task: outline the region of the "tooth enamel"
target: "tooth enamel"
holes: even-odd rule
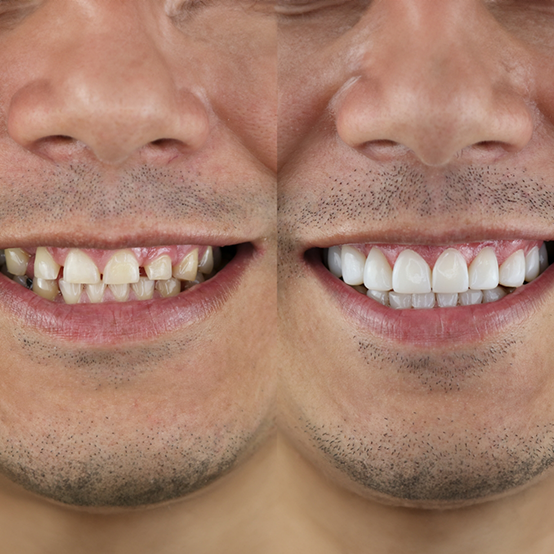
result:
[[[173,277],[180,280],[189,280],[191,281],[195,279],[198,271],[198,249],[195,249],[184,257],[182,261],[177,265],[173,267]]]
[[[371,298],[375,300],[385,306],[389,305],[389,292],[383,291],[371,290],[367,290],[367,291],[366,295]]]
[[[341,253],[341,246],[333,246],[328,249],[328,266],[331,273],[340,279],[342,276]]]
[[[166,281],[158,281],[156,284],[156,288],[160,293],[162,297],[169,297],[176,296],[180,293],[181,289],[181,284],[180,280],[176,279],[171,279]]]
[[[144,267],[144,268],[149,280],[155,281],[156,280],[166,280],[172,278],[172,267],[171,260],[170,256],[166,255],[162,255]]]
[[[101,303],[103,299],[103,295],[106,287],[105,283],[101,282],[96,284],[85,284],[85,291],[87,294],[88,298],[91,303]]]
[[[479,304],[482,302],[483,296],[483,292],[479,290],[469,290],[465,292],[459,294],[460,304],[464,306]]]
[[[36,251],[34,266],[34,276],[43,280],[53,280],[57,279],[60,269],[60,265],[56,263],[52,256],[45,247],[38,247]]]
[[[140,277],[138,282],[131,285],[132,289],[139,300],[144,300],[151,299],[153,296],[155,284],[155,281],[144,277]],[[171,269],[171,262],[169,266]]]
[[[539,250],[540,272],[541,273],[547,269],[548,267],[548,255],[546,245],[544,242]]]
[[[482,303],[487,303],[494,302],[502,298],[507,294],[502,287],[496,287],[495,289],[485,290],[483,292],[483,296]]]
[[[118,285],[129,284],[138,282],[140,274],[139,265],[137,260],[131,250],[120,250],[115,253],[106,264],[103,275],[103,280],[106,285]]]
[[[460,293],[468,290],[468,273],[467,264],[464,258],[459,251],[453,248],[449,248],[442,253],[437,260],[433,268],[432,275],[432,290],[436,293]]]
[[[210,274],[213,270],[214,264],[214,260],[213,256],[212,247],[208,246],[200,261],[198,265],[198,271],[204,274]]]
[[[101,280],[99,271],[96,265],[90,257],[82,251],[78,249],[71,249],[67,255],[64,263],[63,278],[66,283],[77,284],[98,284]]]
[[[130,290],[130,285],[127,283],[120,284],[109,284],[108,286],[116,301],[121,302],[127,301],[129,296]]]
[[[528,253],[525,257],[525,281],[530,282],[535,279],[539,275],[540,271],[540,264],[539,249],[535,245]]]
[[[369,253],[364,268],[364,285],[369,289],[379,291],[388,291],[392,289],[392,270],[383,252],[374,246]]]
[[[399,293],[392,291],[389,294],[389,301],[391,308],[398,309],[406,309],[411,308],[412,304],[412,294],[407,294]]]
[[[492,247],[484,247],[478,254],[469,266],[469,288],[475,290],[488,290],[496,288],[499,283],[499,270],[496,255]]]
[[[11,275],[22,276],[26,274],[28,263],[30,256],[27,252],[19,248],[8,248],[10,249],[5,249],[6,263],[8,271]]]
[[[437,293],[436,296],[437,303],[439,307],[455,307],[458,302],[458,293]],[[463,294],[465,291],[459,294]]]
[[[525,277],[525,257],[522,249],[515,252],[505,260],[499,269],[499,284],[508,287],[518,287],[523,284]]]
[[[48,280],[35,276],[33,280],[33,285],[32,290],[38,295],[46,299],[53,301],[59,294],[59,290],[58,283],[56,279],[52,280]]]
[[[351,285],[359,285],[363,284],[363,277],[366,258],[360,251],[350,246],[343,246],[341,252],[341,256],[342,278],[345,283]]]
[[[62,279],[58,279],[59,287],[63,297],[66,304],[75,304],[79,302],[82,290],[82,284],[69,283]]]
[[[394,291],[398,293],[409,294],[415,294],[419,293],[423,294],[431,292],[431,271],[429,266],[421,256],[415,252],[409,249],[401,252],[397,259],[392,272],[392,283]]]
[[[196,278],[192,281],[185,281],[184,283],[184,287],[186,291],[196,285],[205,281],[205,279],[202,273],[197,273],[197,274]]]
[[[434,307],[435,303],[435,294],[431,292],[432,293],[416,294],[412,294],[412,300],[411,304],[414,309],[429,309]]]

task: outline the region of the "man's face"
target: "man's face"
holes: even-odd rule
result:
[[[444,0],[292,2],[279,3],[280,76],[280,301],[284,350],[283,428],[307,458],[346,487],[365,496],[404,505],[446,506],[499,496],[546,475],[554,460],[554,379],[552,370],[554,314],[553,274],[548,269],[536,279],[531,266],[538,248],[553,237],[554,207],[552,118],[554,113],[554,6],[547,2]],[[374,245],[379,245],[382,265],[372,265],[370,283],[391,279],[382,256],[392,271],[392,284],[368,286],[385,305],[369,297],[358,275]],[[493,262],[481,276],[470,264],[487,246],[501,268],[495,285]],[[448,247],[458,250],[443,264],[442,279],[456,289],[442,288],[435,263]],[[395,309],[392,302],[427,302],[436,307]],[[464,263],[470,267],[464,279],[475,277],[475,285],[462,299],[463,281]],[[340,252],[341,272],[349,274],[348,285],[330,272],[331,265],[338,274],[336,252]],[[517,283],[521,262],[527,255],[528,275]],[[431,269],[438,282],[425,283]],[[437,307],[441,303],[454,302],[455,307]]]
[[[0,170],[0,248],[19,248],[0,278],[0,341],[2,348],[0,399],[0,470],[32,491],[65,503],[94,506],[147,504],[176,498],[205,485],[246,457],[268,431],[272,393],[270,336],[274,334],[275,138],[275,25],[265,3],[236,0],[215,3],[90,0],[14,0],[0,4]],[[212,271],[207,249],[211,246],[216,260]]]

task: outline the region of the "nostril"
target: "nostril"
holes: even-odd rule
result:
[[[407,153],[409,149],[400,143],[391,140],[381,139],[377,140],[367,141],[357,148],[358,150],[368,157],[378,161],[387,161]]]

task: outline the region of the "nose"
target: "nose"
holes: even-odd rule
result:
[[[39,61],[11,97],[8,114],[8,132],[13,139],[28,150],[45,153],[53,159],[61,156],[69,141],[73,146],[88,147],[101,162],[114,165],[122,164],[137,151],[150,148],[159,152],[166,145],[186,150],[200,149],[208,137],[209,127],[207,109],[195,88],[194,76],[191,72],[186,83],[176,83],[170,60],[159,41],[161,36],[146,19],[146,14],[124,2],[53,2],[53,11],[58,5],[63,13],[47,11],[49,4],[45,4],[43,17],[36,20],[46,27],[33,30],[28,36],[56,36],[43,49],[34,51]],[[87,10],[79,11],[85,5]]]
[[[422,163],[431,166],[444,166],[463,151],[491,157],[523,149],[530,139],[533,131],[533,118],[527,97],[529,84],[524,63],[513,63],[526,57],[480,3],[474,0],[382,0],[364,16],[381,22],[378,26],[368,25],[361,30],[359,40],[364,44],[359,64],[350,81],[336,96],[334,110],[338,134],[346,144],[370,156],[380,157],[409,148]]]

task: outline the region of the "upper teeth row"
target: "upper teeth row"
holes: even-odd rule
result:
[[[345,283],[355,286],[363,284],[366,288],[375,291],[392,291],[405,294],[450,293],[462,293],[468,290],[490,290],[500,286],[517,287],[536,278],[548,265],[546,249],[544,243],[540,249],[535,246],[525,255],[522,248],[510,255],[499,267],[494,249],[490,247],[483,248],[468,267],[465,259],[459,251],[454,248],[447,249],[438,258],[432,270],[425,260],[415,251],[408,249],[401,252],[392,269],[381,249],[373,247],[367,257],[357,249],[351,246],[336,246],[328,249],[328,267],[333,274],[343,279]]]

